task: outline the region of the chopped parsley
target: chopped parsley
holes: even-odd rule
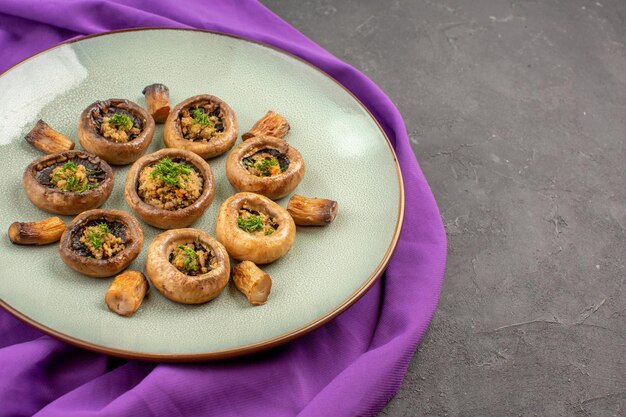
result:
[[[79,192],[80,189],[82,192],[84,187],[85,189],[85,184],[81,185],[81,183],[77,178],[76,176],[68,176],[66,180],[66,182],[64,188],[67,191],[72,191]]]
[[[196,271],[199,265],[198,261],[198,257],[196,251],[189,247],[185,245],[178,245],[177,248],[183,251],[185,258],[183,262],[183,269],[186,271]]]
[[[251,233],[255,231],[264,229],[263,224],[263,220],[261,216],[256,215],[252,215],[246,219],[238,216],[237,220],[238,227],[247,232]]]
[[[157,178],[163,181],[166,185],[180,187],[180,181],[181,177],[185,181],[189,180],[187,175],[191,173],[191,169],[187,164],[173,162],[169,157],[165,157],[153,166],[153,169],[150,175],[152,179]]]
[[[214,126],[214,124],[210,119],[205,112],[198,108],[196,108],[192,110],[193,122],[195,124],[200,124],[204,126],[210,126],[208,125]]]
[[[51,182],[60,189],[64,191],[68,191],[80,193],[96,188],[98,186],[98,182],[89,182],[88,178],[83,176],[80,180],[77,175],[80,168],[84,168],[84,165],[78,165],[71,161],[68,161],[60,167],[55,169],[51,175]],[[60,186],[56,184],[64,180],[64,182]],[[87,172],[86,168],[84,172]]]
[[[277,158],[273,156],[269,158],[255,164],[254,167],[258,169],[262,176],[269,176],[271,172],[271,167],[279,165],[278,159]]]
[[[97,250],[101,248],[104,243],[106,236],[110,233],[110,229],[106,223],[101,223],[96,226],[89,228],[87,232],[87,238],[92,247]]]
[[[274,231],[274,229],[270,229],[272,228],[268,229],[263,233],[267,236],[267,235],[271,235]]]
[[[133,126],[133,121],[128,115],[120,113],[116,113],[109,118],[108,123],[114,125],[117,129],[130,130]]]
[[[67,161],[62,167],[63,170],[68,170],[74,172],[76,171],[78,167],[74,162],[70,161]]]
[[[91,183],[86,180],[84,181],[79,180],[76,176],[68,176],[65,184],[63,188],[64,191],[70,191],[80,193],[88,191],[94,189],[99,185],[96,183]]]
[[[79,186],[74,189],[74,191],[79,193],[88,191],[93,189],[97,187],[98,185],[99,184],[89,183],[86,182]]]

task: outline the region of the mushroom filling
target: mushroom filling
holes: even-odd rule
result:
[[[275,149],[267,148],[259,151],[249,156],[242,159],[242,165],[247,169],[250,174],[261,177],[275,176],[284,172],[289,167],[289,158],[284,154]]]
[[[36,175],[37,181],[42,185],[64,191],[80,193],[88,191],[98,187],[105,178],[105,173],[102,169],[99,164],[95,164],[86,159],[75,157],[68,160],[56,162],[38,171]]]
[[[203,178],[197,171],[193,165],[179,158],[172,159],[165,157],[153,165],[144,167],[140,172],[139,176],[137,192],[144,202],[158,208],[166,210],[175,210],[187,207],[194,203],[201,196],[203,189]]]
[[[120,143],[128,142],[138,137],[143,129],[143,125],[142,120],[127,110],[115,107],[109,107],[92,111],[91,117],[95,124],[97,132],[105,138],[113,142]]]
[[[207,142],[224,131],[223,117],[224,117],[222,109],[218,104],[211,102],[200,102],[190,107],[182,109],[180,113],[179,119],[181,131],[183,138],[192,141],[203,142]]]
[[[205,274],[217,267],[217,259],[214,255],[208,244],[198,238],[193,243],[180,244],[176,246],[169,256],[169,262],[173,265],[180,271],[187,275],[195,276]]]
[[[78,254],[82,256],[99,260],[112,258],[125,249],[126,234],[125,225],[120,222],[101,219],[96,219],[88,222],[76,229],[72,236],[72,249]]]
[[[279,225],[274,218],[264,213],[248,208],[244,206],[238,211],[237,224],[239,228],[253,235],[263,235],[267,236],[273,234]]]

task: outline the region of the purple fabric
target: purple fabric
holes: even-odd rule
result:
[[[0,71],[30,55],[74,36],[130,27],[160,26],[201,28],[229,33],[264,42],[294,53],[329,73],[353,92],[369,109],[381,124],[393,143],[403,172],[406,192],[406,216],[400,242],[384,276],[361,300],[332,322],[289,344],[258,354],[233,360],[195,364],[164,364],[122,360],[93,353],[69,346],[24,325],[4,311],[0,311],[0,416],[135,416],[152,415],[175,416],[344,416],[377,414],[398,389],[417,345],[427,328],[437,304],[445,265],[446,240],[437,206],[411,149],[401,115],[385,94],[361,73],[332,56],[256,1],[218,1],[186,0],[184,8],[169,0],[120,1],[90,0],[69,2],[60,0],[1,0],[0,5]]]

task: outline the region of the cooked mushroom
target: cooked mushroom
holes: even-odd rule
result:
[[[26,245],[44,245],[56,242],[60,239],[66,228],[65,223],[58,217],[51,217],[35,222],[15,222],[10,225],[8,232],[11,242],[15,244]]]
[[[143,233],[138,221],[134,217],[123,211],[94,209],[84,212],[75,217],[61,237],[59,250],[61,258],[66,265],[80,273],[94,277],[108,277],[116,274],[123,270],[138,256],[143,244]]]
[[[143,154],[150,144],[155,130],[155,122],[151,115],[142,108],[132,101],[120,99],[111,99],[95,102],[86,108],[81,115],[78,128],[78,139],[84,149],[97,155],[108,162],[115,165],[123,165],[128,164],[136,160]]]
[[[146,264],[146,271],[153,285],[166,297],[174,301],[185,304],[198,304],[210,301],[221,293],[228,283],[230,272],[230,263],[227,251],[221,244],[205,232],[197,229],[186,228],[166,231],[157,236],[149,246]]]
[[[219,210],[216,226],[216,238],[223,244],[230,255],[234,258],[241,261],[249,260],[257,264],[266,264],[274,261],[283,256],[291,247],[294,241],[296,228],[293,220],[286,210],[268,198],[254,193],[243,192],[236,194],[225,200]]]
[[[144,156],[134,163],[127,175],[125,186],[125,197],[128,204],[142,220],[151,225],[163,229],[169,229],[185,227],[191,224],[199,218],[211,204],[214,196],[214,183],[212,171],[208,163],[196,154],[182,149],[164,149]]]
[[[51,154],[68,150],[74,149],[75,145],[74,141],[73,141],[66,136],[50,127],[47,123],[40,119],[33,128],[26,136],[25,139],[33,146],[47,154]]]
[[[52,213],[66,215],[79,213],[86,210],[98,207],[106,201],[111,193],[114,182],[114,175],[110,166],[98,157],[87,152],[76,150],[72,150],[44,156],[31,163],[26,169],[23,176],[23,184],[26,194],[34,205],[41,209]]]
[[[172,109],[165,123],[164,130],[164,142],[167,147],[185,149],[195,153],[205,159],[217,156],[232,148],[237,138],[238,130],[237,120],[234,112],[227,103],[217,97],[209,95],[198,95],[189,98],[178,104]]]
[[[270,293],[272,284],[272,281],[269,275],[256,266],[253,262],[247,261],[243,261],[233,268],[233,280],[238,290],[242,292],[247,298],[250,303],[254,305],[261,305],[265,304]]]
[[[324,226],[330,224],[334,219],[336,215],[338,206],[336,201],[326,199],[314,198],[308,198],[298,195],[293,195],[288,202],[287,210],[293,219],[296,225],[303,226]]]
[[[156,123],[164,123],[168,116],[170,111],[169,94],[169,89],[165,85],[156,83],[145,87],[142,93],[145,97],[148,108],[148,111],[151,115]]]
[[[304,176],[305,168],[302,156],[296,149],[283,140],[269,136],[258,136],[241,143],[229,154],[226,164],[226,174],[231,184],[239,191],[246,191],[261,194],[272,199],[278,199],[287,195],[295,189]]]
[[[284,117],[272,111],[268,111],[268,113],[262,118],[256,122],[250,130],[242,135],[242,140],[246,140],[256,136],[271,136],[283,139],[290,129],[289,123],[287,121]]]
[[[105,301],[109,309],[119,315],[128,317],[132,315],[140,306],[149,287],[148,282],[144,274],[138,271],[133,271],[127,270],[115,278],[105,294]]]

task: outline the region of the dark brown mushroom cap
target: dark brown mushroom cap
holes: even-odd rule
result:
[[[80,273],[94,277],[107,277],[115,275],[127,267],[139,254],[143,245],[143,232],[139,223],[134,217],[124,211],[95,209],[84,212],[75,217],[61,237],[59,251],[61,258],[66,265]],[[75,235],[88,223],[94,220],[102,220],[112,222],[119,222],[125,226],[125,234],[124,249],[109,259],[97,259],[89,258],[78,253],[72,246]]]
[[[258,136],[247,140],[238,145],[228,156],[226,164],[226,174],[231,184],[239,191],[258,193],[275,200],[284,197],[294,190],[304,177],[305,167],[301,154],[292,146],[282,139],[269,136]],[[279,175],[260,177],[250,173],[243,164],[242,160],[264,149],[274,149],[287,156],[289,160],[289,167]]]
[[[225,200],[219,210],[216,225],[216,238],[224,245],[230,256],[241,261],[248,260],[258,264],[266,264],[274,261],[286,254],[294,243],[296,228],[295,223],[287,211],[275,202],[264,196],[247,192],[243,192],[234,195]],[[263,212],[274,218],[279,225],[277,229],[270,235],[253,235],[239,228],[237,220],[240,209],[244,206],[259,212]]]
[[[209,165],[204,159],[189,151],[181,149],[167,148],[144,156],[134,163],[127,174],[124,193],[127,203],[142,220],[155,227],[163,229],[174,229],[188,226],[197,220],[206,210],[210,205],[213,199],[215,191],[213,174]],[[156,207],[144,202],[137,192],[140,173],[143,168],[158,162],[165,157],[180,158],[192,164],[203,179],[203,191],[196,201],[183,209],[175,210],[167,210]]]
[[[221,293],[228,283],[230,275],[230,263],[227,251],[220,243],[205,232],[197,229],[185,228],[169,230],[158,235],[149,246],[146,264],[146,271],[153,285],[166,297],[177,302],[187,304],[198,304],[210,301]],[[210,248],[217,261],[217,267],[203,275],[190,276],[178,270],[169,260],[169,256],[178,245],[192,242],[198,238],[206,243]]]
[[[101,206],[110,196],[114,183],[114,175],[112,169],[105,161],[93,154],[79,150],[70,150],[44,156],[37,159],[28,165],[23,175],[23,187],[28,197],[34,205],[43,210],[52,213],[66,215],[75,214]],[[104,173],[105,178],[96,188],[80,193],[60,190],[56,188],[47,186],[38,181],[37,176],[38,172],[56,163],[64,162],[74,158],[83,159],[87,162],[100,167]]]
[[[206,159],[220,155],[231,149],[237,139],[238,131],[238,124],[235,113],[231,107],[226,102],[215,96],[204,94],[191,97],[177,104],[171,111],[165,123],[163,133],[165,146],[169,148],[176,148],[188,150]],[[222,122],[224,127],[224,131],[214,138],[207,142],[195,142],[184,138],[180,126],[180,114],[183,109],[189,108],[198,103],[206,101],[216,103],[222,109],[223,115]]]
[[[123,99],[110,99],[108,100],[98,101],[88,106],[82,113],[79,120],[78,133],[79,142],[84,149],[99,156],[108,162],[115,165],[125,165],[131,163],[139,158],[146,150],[150,144],[155,130],[155,123],[151,115],[144,109],[135,103],[131,101]],[[127,111],[142,120],[143,128],[140,134],[135,138],[127,142],[119,143],[109,140],[104,137],[98,132],[94,121],[92,115],[103,110],[113,107],[119,108]]]

